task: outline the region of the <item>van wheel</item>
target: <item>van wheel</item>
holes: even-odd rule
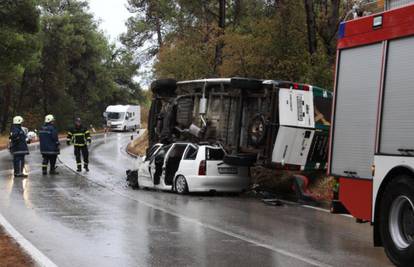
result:
[[[175,191],[179,194],[187,194],[188,192],[188,186],[185,177],[180,175],[181,176],[177,176],[177,178],[175,180],[174,187]]]
[[[123,131],[126,132],[127,130],[126,126],[124,126]]]
[[[379,223],[380,232],[386,254],[395,265],[404,267],[407,266],[411,266],[414,261],[414,179],[406,175],[400,175],[395,178],[390,183],[385,190],[384,195],[380,204],[381,206],[379,217],[380,218]]]

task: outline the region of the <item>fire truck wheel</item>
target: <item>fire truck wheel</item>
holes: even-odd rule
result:
[[[381,203],[380,218],[380,231],[385,251],[390,260],[397,266],[412,266],[414,259],[414,178],[407,175],[400,175],[392,180],[385,190]]]

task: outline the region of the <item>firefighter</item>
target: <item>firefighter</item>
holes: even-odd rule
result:
[[[42,155],[43,159],[42,166],[42,174],[45,175],[47,174],[47,169],[50,162],[50,174],[55,175],[60,174],[56,170],[56,162],[58,154],[60,154],[60,145],[58,137],[58,131],[54,125],[55,119],[53,115],[49,114],[49,115],[45,116],[45,124],[41,128],[39,132],[40,146],[40,151]]]
[[[82,164],[81,155],[84,163],[84,169],[88,172],[89,170],[88,166],[89,162],[89,154],[88,150],[87,143],[91,144],[91,138],[89,130],[83,127],[81,123],[81,119],[76,117],[75,122],[75,127],[68,132],[67,137],[67,145],[74,144],[74,152],[76,159],[77,167],[77,171],[80,172],[82,171]]]
[[[28,148],[26,140],[27,137],[21,126],[24,120],[21,116],[17,116],[13,118],[13,123],[9,137],[10,141],[10,151],[13,155],[14,175],[16,177],[27,177],[27,175],[23,173],[25,162],[25,155],[29,154]]]

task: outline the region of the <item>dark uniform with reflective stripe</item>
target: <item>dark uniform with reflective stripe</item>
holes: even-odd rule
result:
[[[10,143],[10,152],[11,152],[13,156],[14,174],[17,175],[22,175],[23,173],[25,155],[29,154],[28,147],[26,141],[26,135],[21,126],[21,125],[14,124],[12,127],[9,138],[11,142]]]
[[[42,168],[43,174],[46,174],[48,165],[50,162],[50,172],[51,174],[55,173],[57,156],[60,152],[59,145],[60,147],[58,136],[58,132],[55,126],[50,123],[45,123],[41,128],[39,132],[40,146],[40,151],[42,155],[43,159]]]
[[[88,158],[89,154],[88,152],[87,143],[91,143],[91,138],[89,130],[81,126],[72,129],[68,132],[67,137],[67,141],[68,145],[73,144],[74,146],[74,152],[76,159],[78,172],[79,170],[80,172],[82,164],[81,155],[82,155],[84,163],[84,167],[87,171],[88,169],[88,165],[89,161]]]

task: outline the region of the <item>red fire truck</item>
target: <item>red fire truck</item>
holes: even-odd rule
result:
[[[353,216],[362,221],[371,222],[374,227],[374,246],[383,246],[387,255],[393,263],[399,266],[414,266],[414,3],[395,9],[345,22],[340,25],[337,57],[333,113],[331,133],[328,172],[339,178],[339,200]]]

